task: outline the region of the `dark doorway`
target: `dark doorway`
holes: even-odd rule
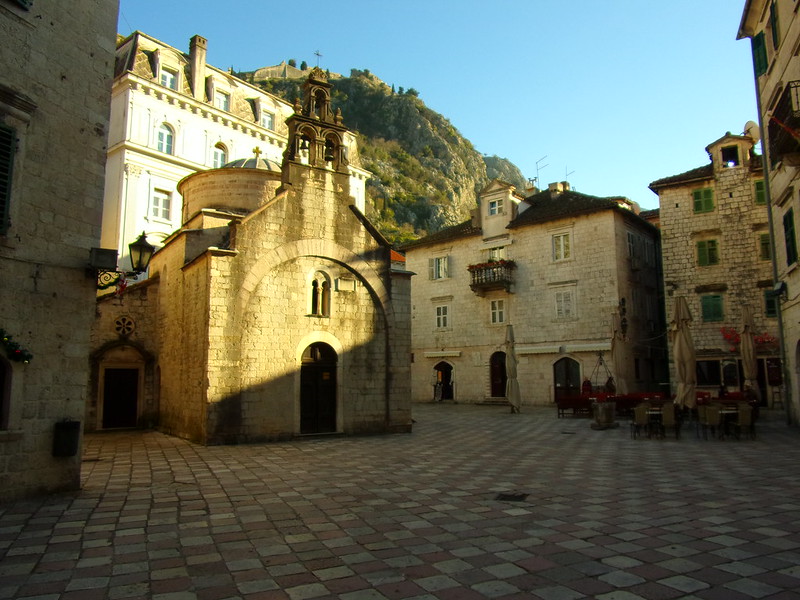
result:
[[[490,361],[491,397],[505,397],[507,380],[506,369],[506,356],[504,352],[495,352],[491,357]]]
[[[434,400],[438,401],[447,400],[452,400],[454,397],[452,375],[453,367],[449,363],[442,361],[435,366]]]
[[[580,366],[578,362],[570,358],[562,358],[555,363],[553,368],[554,374],[555,398],[557,400],[564,397],[579,395],[581,386],[580,373]]]
[[[303,354],[301,368],[300,431],[304,434],[336,432],[336,377],[337,355],[332,347],[324,343],[315,343],[308,347]]]
[[[104,429],[137,427],[139,370],[130,368],[106,368],[104,372],[103,401],[103,414],[102,425]]]

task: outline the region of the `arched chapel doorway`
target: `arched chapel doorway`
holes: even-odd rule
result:
[[[581,381],[580,376],[580,366],[578,362],[570,358],[566,357],[557,361],[553,366],[555,398],[557,400],[562,397],[572,396],[580,394]]]
[[[490,359],[490,389],[491,397],[496,398],[505,397],[506,393],[506,385],[507,381],[506,368],[506,356],[505,352],[494,352]]]
[[[337,414],[336,410],[337,400],[336,392],[337,388],[336,374],[338,357],[334,349],[326,343],[318,342],[307,347],[302,356],[300,379],[300,430],[301,434],[328,433],[336,431]]]

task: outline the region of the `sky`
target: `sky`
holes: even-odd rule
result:
[[[526,178],[538,178],[539,188],[556,181],[568,181],[573,189],[595,196],[627,196],[645,209],[658,207],[658,198],[648,187],[650,182],[708,164],[705,147],[727,133],[741,134],[747,121],[758,120],[749,39],[736,40],[745,0],[441,0],[357,0],[285,2],[248,1],[233,3],[203,0],[121,0],[117,31],[125,36],[136,29],[187,53],[189,40],[196,33],[208,39],[208,62],[218,68],[248,71],[292,59],[348,76],[352,68],[367,69],[392,86],[416,89],[426,105],[445,116],[482,154],[503,156],[518,166]]]

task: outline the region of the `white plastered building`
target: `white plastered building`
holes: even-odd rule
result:
[[[294,107],[285,101],[206,63],[207,40],[197,35],[192,37],[188,54],[138,31],[118,40],[112,97],[101,245],[119,251],[121,268],[129,267],[127,246],[145,231],[149,242],[157,246],[181,225],[182,200],[177,190],[177,183],[194,172],[221,166],[235,160],[257,157],[280,164],[286,145],[288,131],[284,122],[294,111]],[[351,192],[358,207],[364,211],[367,174],[358,164],[350,164]],[[345,147],[355,148],[356,136],[349,132]]]

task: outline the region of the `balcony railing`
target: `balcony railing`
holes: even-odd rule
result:
[[[767,126],[769,139],[769,149],[770,159],[773,167],[779,161],[783,159],[790,159],[794,163],[800,153],[800,81],[791,81],[786,86],[775,108]]]
[[[468,267],[471,277],[470,287],[472,291],[481,294],[486,291],[490,290],[503,289],[508,292],[511,292],[511,287],[514,282],[513,272],[516,267],[514,261],[501,261],[471,265]]]

